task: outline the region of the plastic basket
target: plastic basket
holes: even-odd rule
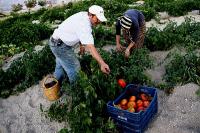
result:
[[[126,133],[142,133],[146,128],[151,119],[152,119],[157,112],[158,108],[157,96],[157,92],[156,88],[150,87],[140,86],[139,88],[138,86],[133,84],[129,84],[125,89],[125,91],[118,97],[113,101],[109,101],[107,104],[107,111],[109,115],[114,121],[118,127],[121,132]],[[120,100],[124,98],[128,98],[129,96],[134,94],[135,96],[135,90],[136,88],[139,89],[139,92],[143,92],[147,93],[153,97],[150,104],[146,110],[145,111],[141,111],[137,113],[132,113],[126,110],[124,110],[114,107],[113,102],[115,104],[119,103]]]

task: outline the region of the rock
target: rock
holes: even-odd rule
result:
[[[59,20],[55,20],[55,22],[54,20],[55,24],[59,24],[63,21]]]
[[[130,4],[127,6],[132,7],[143,6],[145,2],[141,0],[142,1],[138,1],[133,4]]]
[[[160,19],[159,24],[164,24],[170,21],[166,20],[161,20]]]
[[[113,52],[111,51],[116,49],[116,46],[114,45],[105,45],[107,46],[103,46],[102,49],[109,52]]]
[[[41,22],[38,20],[34,20],[33,19],[32,24],[39,24]]]
[[[14,61],[18,59],[23,56],[25,52],[21,52],[21,53],[15,55],[11,58],[10,58],[4,62],[7,62],[2,66],[2,70],[6,71],[10,66],[12,63]]]
[[[137,0],[136,4],[141,5],[143,5],[145,2],[142,0],[138,1]]]
[[[36,45],[34,49],[36,52],[40,51],[46,46]]]
[[[169,19],[170,16],[169,16],[167,12],[158,12],[158,13],[160,17],[160,19]]]
[[[199,15],[200,14],[200,10],[193,10],[190,12],[188,12],[188,15]]]
[[[55,24],[51,25],[51,27],[52,29],[56,29],[59,25],[60,24]]]

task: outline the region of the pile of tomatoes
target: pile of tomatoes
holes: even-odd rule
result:
[[[147,109],[150,104],[150,103],[152,99],[152,98],[149,94],[145,93],[140,93],[137,97],[133,95],[130,96],[130,97],[122,99],[120,101],[116,106],[114,103],[114,106],[120,109],[127,110],[130,112],[136,112],[145,111],[145,109]]]

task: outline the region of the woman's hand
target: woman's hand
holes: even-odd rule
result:
[[[135,47],[135,42],[131,42],[127,48],[126,48],[125,52],[125,56],[127,59],[130,55],[131,48],[132,49],[136,48]]]
[[[116,47],[116,50],[120,52],[124,51],[126,48],[124,47],[120,44],[119,43]]]
[[[126,48],[125,52],[125,56],[127,59],[130,55],[130,49],[128,48]]]

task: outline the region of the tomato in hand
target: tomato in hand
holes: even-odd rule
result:
[[[118,81],[118,85],[123,88],[127,87],[126,86],[126,83],[124,79],[119,79]]]

